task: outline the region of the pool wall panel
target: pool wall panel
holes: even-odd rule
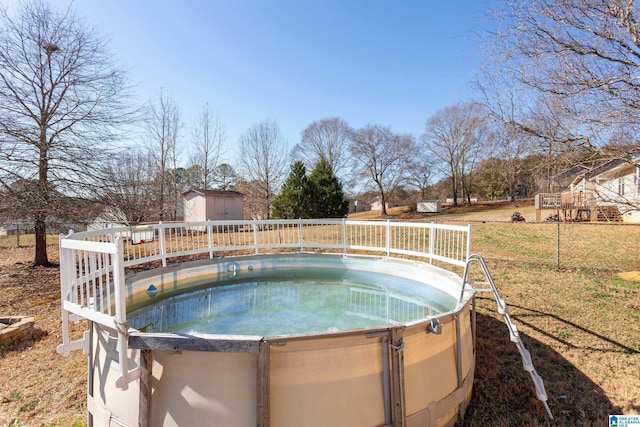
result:
[[[380,426],[385,424],[382,366],[382,344],[380,338],[367,338],[363,336],[348,336],[338,338],[289,341],[285,346],[272,346],[270,350],[270,407],[272,426]]]
[[[166,427],[183,426],[248,426],[255,425],[256,417],[256,354],[181,351],[177,353],[153,351],[153,374],[152,415],[153,425]]]
[[[405,347],[404,364],[405,374],[404,379],[406,412],[409,426],[440,426],[453,425],[457,418],[458,408],[457,401],[464,401],[466,407],[470,397],[471,385],[468,381],[464,386],[469,388],[459,391],[457,373],[457,358],[455,321],[452,316],[443,321],[442,333],[438,335],[430,332],[425,332],[425,328],[407,328],[404,338]],[[463,380],[469,377],[472,382],[475,363],[472,339],[472,329],[470,319],[470,308],[468,304],[460,314],[461,364]],[[443,410],[436,405],[441,402],[448,402],[442,406],[452,408],[444,415],[434,416]]]
[[[116,381],[121,374],[121,370],[118,359],[117,336],[116,332],[105,328],[96,323],[92,323],[92,331],[90,368],[88,410],[92,414],[94,426],[134,426],[138,425],[139,388],[138,381],[131,382],[126,391],[116,387]],[[139,350],[128,350],[128,363],[134,367],[138,365],[139,357]]]

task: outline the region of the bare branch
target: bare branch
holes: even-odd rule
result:
[[[239,172],[245,182],[250,183],[247,187],[261,203],[262,209],[253,213],[253,217],[270,218],[271,212],[271,204],[275,194],[286,174],[287,166],[287,151],[286,144],[279,130],[278,124],[267,119],[251,127],[240,136],[238,164],[240,168]]]
[[[14,184],[20,181],[37,181],[39,204],[28,204],[31,208],[22,213],[31,217],[35,224],[36,236],[35,264],[48,264],[46,249],[46,220],[52,215],[65,214],[62,210],[55,211],[55,199],[61,195],[79,194],[89,188],[99,186],[100,163],[108,158],[106,143],[118,137],[122,126],[131,122],[133,115],[128,102],[130,93],[123,70],[116,66],[103,40],[78,20],[70,8],[60,14],[41,0],[33,0],[20,5],[12,15],[7,9],[0,10],[0,125],[0,183],[7,192],[25,187]]]

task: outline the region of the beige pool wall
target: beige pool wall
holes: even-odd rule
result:
[[[119,372],[116,353],[116,334],[95,325],[92,339],[94,356],[93,385],[90,409],[96,426],[137,426],[141,416],[150,426],[200,426],[249,427],[260,426],[297,427],[302,425],[311,427],[330,426],[446,426],[455,424],[460,407],[466,407],[470,397],[475,362],[470,303],[459,314],[462,364],[462,387],[458,386],[455,318],[442,319],[442,332],[439,336],[429,331],[430,326],[423,324],[388,331],[388,335],[380,335],[383,331],[354,332],[338,336],[314,336],[268,341],[262,345],[262,353],[244,353],[193,351],[174,349],[147,350],[152,362],[150,372],[150,412],[139,404],[146,398],[140,386],[142,380],[134,381],[125,392],[114,385]],[[382,351],[386,345],[390,355],[391,425],[386,418]],[[131,362],[139,365],[141,350],[130,350]],[[403,343],[401,351],[392,347],[391,335]]]
[[[407,325],[340,332],[269,338],[208,335],[190,337],[159,333],[147,334],[132,330],[129,339],[129,366],[140,366],[140,377],[123,390],[115,385],[119,374],[116,332],[94,323],[90,325],[88,409],[94,426],[135,426],[306,427],[453,426],[464,412],[471,395],[475,363],[474,332],[474,294],[469,292],[453,311],[438,317],[442,330],[436,334],[430,318]],[[459,293],[461,279],[453,273],[420,263],[417,273],[434,275],[440,288],[451,288],[454,295]],[[191,271],[179,268],[161,270],[163,285],[171,291],[170,279],[199,283],[202,270],[198,267]],[[159,283],[152,273],[144,272],[128,287],[132,295],[140,296],[149,283]],[[229,274],[227,264],[215,274]]]

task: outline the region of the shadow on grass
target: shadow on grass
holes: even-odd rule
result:
[[[548,345],[520,332],[524,344],[531,353],[534,366],[544,381],[548,399],[548,403],[555,420],[550,422],[542,403],[537,400],[532,382],[528,373],[524,370],[520,356],[515,345],[510,340],[508,330],[504,322],[490,315],[477,312],[477,344],[476,367],[473,395],[462,426],[608,426],[608,415],[621,414],[621,408],[614,406],[600,387],[559,353]],[[622,353],[632,350],[623,345],[617,343]],[[518,326],[522,321],[512,316]]]
[[[577,349],[583,349],[596,352],[615,352],[629,354],[640,354],[640,350],[628,346],[603,335],[586,328],[573,322],[556,315],[516,305],[510,304],[509,307],[517,308],[527,312],[529,314],[510,315],[514,319],[520,324],[526,325],[537,332],[546,336],[551,339],[570,347]],[[578,346],[561,337],[550,333],[532,323],[527,321],[526,317],[536,317],[543,316],[560,322],[578,331],[585,333],[598,340],[608,344],[610,346],[601,348],[590,346]]]

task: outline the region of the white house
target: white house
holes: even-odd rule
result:
[[[108,228],[113,228],[125,226],[129,224],[125,214],[118,208],[113,206],[109,206],[101,211],[99,215],[88,222],[87,227],[87,231],[101,230]]]
[[[233,191],[192,189],[183,193],[185,222],[196,222],[212,220],[243,220],[243,197],[242,193]]]
[[[631,161],[616,159],[606,162],[574,179],[570,187],[572,194],[593,194],[596,206],[616,208],[623,222],[640,223],[640,155],[636,155]]]
[[[382,202],[380,197],[379,196],[374,199],[370,205],[372,211],[382,211]],[[385,206],[387,210],[391,207],[392,207],[388,201],[385,201]]]
[[[350,214],[355,213],[367,211],[371,211],[371,204],[370,204],[363,200],[359,199],[349,199],[349,209],[348,213]]]

